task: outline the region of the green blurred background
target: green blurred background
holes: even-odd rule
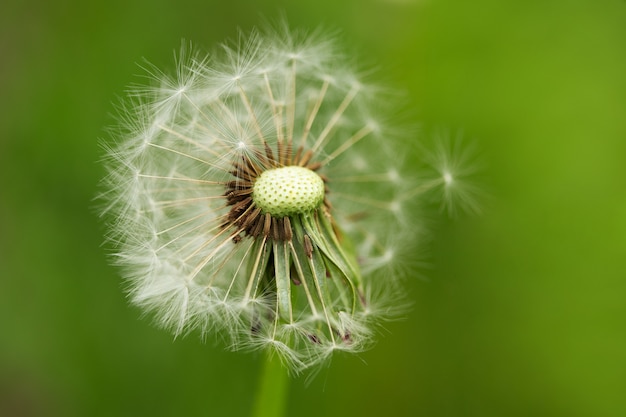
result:
[[[114,105],[129,83],[137,81],[143,56],[160,67],[171,67],[173,52],[185,38],[207,50],[226,38],[284,12],[293,27],[315,28],[321,24],[341,30],[342,41],[359,55],[359,61],[380,68],[380,77],[408,92],[410,103],[425,126],[460,127],[481,146],[488,165],[485,177],[492,197],[481,216],[442,222],[433,235],[429,269],[421,270],[406,284],[415,305],[405,321],[390,324],[375,348],[357,357],[338,356],[307,385],[304,379],[292,379],[288,408],[289,416],[626,416],[626,2],[622,0],[589,0],[465,1],[443,0],[189,1],[142,0],[78,1],[8,0],[0,8],[0,416],[248,416],[262,360],[260,355],[224,352],[220,344],[201,343],[195,335],[178,340],[157,329],[125,300],[118,272],[107,264],[101,226],[92,200],[103,172],[97,140],[107,137],[105,127],[114,124]]]

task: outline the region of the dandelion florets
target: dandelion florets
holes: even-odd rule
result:
[[[128,282],[131,300],[153,314],[161,325],[178,334],[198,329],[205,335],[220,334],[235,348],[267,348],[277,353],[292,370],[299,371],[324,361],[335,351],[359,352],[369,346],[378,324],[398,312],[395,248],[404,246],[412,232],[403,208],[407,185],[399,161],[406,152],[385,125],[382,92],[361,79],[331,41],[318,34],[305,35],[283,29],[277,32],[254,33],[224,47],[208,59],[183,51],[173,80],[154,69],[157,85],[136,90],[136,100],[123,111],[127,126],[117,146],[108,151],[107,212],[113,213],[110,236],[117,244],[116,257]]]

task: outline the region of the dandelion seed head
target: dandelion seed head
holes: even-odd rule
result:
[[[145,67],[154,85],[131,90],[132,102],[122,107],[116,146],[107,146],[104,201],[117,261],[128,284],[130,299],[177,336],[199,329],[205,339],[213,336],[225,340],[232,349],[269,349],[295,372],[311,369],[328,359],[334,351],[360,352],[371,345],[378,323],[400,312],[396,275],[400,247],[409,247],[416,222],[402,198],[411,190],[402,161],[407,152],[385,115],[395,113],[392,101],[376,99],[380,91],[352,68],[351,60],[339,53],[335,43],[320,31],[300,32],[282,28],[242,35],[206,58],[186,47],[177,57],[175,75],[170,76],[153,67]]]

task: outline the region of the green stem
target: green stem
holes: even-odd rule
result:
[[[267,354],[266,358],[260,378],[257,393],[252,412],[252,417],[282,417],[285,413],[287,402],[287,397],[289,378],[286,370],[281,364],[279,359],[274,355]]]

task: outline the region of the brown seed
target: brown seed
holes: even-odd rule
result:
[[[313,248],[312,244],[308,235],[304,235],[304,245],[305,255],[310,259],[312,258]]]
[[[291,241],[293,236],[293,234],[290,222],[289,217],[284,217],[284,235],[285,241]]]

